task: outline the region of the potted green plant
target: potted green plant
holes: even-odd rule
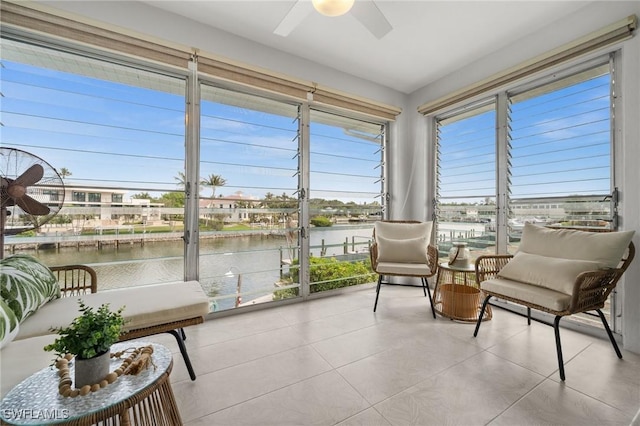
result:
[[[44,351],[53,351],[60,357],[70,354],[75,355],[75,387],[80,388],[85,385],[92,385],[101,381],[109,372],[110,349],[111,345],[117,342],[123,332],[125,321],[122,315],[123,307],[116,311],[111,311],[108,304],[103,304],[95,310],[89,306],[85,305],[83,301],[79,299],[79,310],[81,314],[67,327],[51,329],[59,335],[53,343],[44,347]]]

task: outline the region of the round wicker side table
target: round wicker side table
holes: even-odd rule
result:
[[[436,283],[433,295],[433,300],[435,311],[439,314],[443,316],[454,320],[475,323],[478,319],[484,297],[475,280],[475,267],[471,265],[464,267],[450,265],[447,263],[440,263],[438,269]],[[491,307],[488,305],[482,321],[491,319],[492,315]]]
[[[2,424],[17,425],[62,425],[85,426],[99,423],[105,425],[141,425],[145,426],[166,425],[181,425],[182,423],[169,378],[173,363],[172,355],[168,348],[158,344],[141,342],[122,342],[112,346],[112,352],[120,351],[130,348],[152,345],[154,350],[152,357],[153,364],[136,376],[128,375],[121,376],[113,383],[95,392],[73,398],[61,396],[58,391],[58,376],[56,367],[47,367],[37,372],[13,388],[0,402],[0,419]],[[123,360],[111,359],[111,372],[119,366]],[[73,365],[71,365],[71,377],[73,377]]]

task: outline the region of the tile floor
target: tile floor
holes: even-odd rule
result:
[[[608,341],[562,329],[567,380],[563,383],[559,380],[552,327],[537,323],[527,326],[525,318],[495,308],[493,320],[483,323],[477,338],[472,337],[473,325],[432,317],[428,302],[417,287],[383,286],[377,313],[372,312],[375,289],[366,285],[361,289],[308,302],[278,307],[210,320],[199,326],[187,328],[189,350],[198,378],[191,382],[171,335],[156,336],[154,340],[166,345],[176,352],[171,380],[183,421],[188,425],[569,425],[629,425],[640,406],[640,355],[623,350],[624,359],[619,361]]]

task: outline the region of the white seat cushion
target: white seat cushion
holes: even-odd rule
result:
[[[22,323],[16,340],[41,335],[52,334],[51,328],[67,327],[79,314],[78,307],[78,299],[82,299],[86,305],[96,308],[104,303],[108,303],[113,311],[125,306],[123,313],[126,322],[124,329],[129,330],[153,326],[207,315],[209,311],[209,303],[208,298],[197,281],[190,281],[134,287],[100,292],[79,297],[66,297],[54,300],[41,307],[36,315],[29,317]]]
[[[554,311],[563,311],[569,308],[571,300],[571,296],[557,291],[538,286],[501,278],[483,281],[480,286],[482,290],[489,291],[501,295],[544,307]]]
[[[421,276],[427,276],[431,274],[428,264],[414,263],[381,262],[379,262],[376,269],[376,273],[383,275],[387,274],[390,275]]]

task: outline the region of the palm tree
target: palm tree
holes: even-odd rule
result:
[[[220,175],[212,174],[210,174],[207,179],[203,180],[202,184],[206,186],[210,186],[212,189],[212,198],[216,197],[215,196],[215,192],[217,187],[221,187],[225,185],[226,184],[226,180]]]
[[[66,167],[62,167],[60,170],[59,174],[62,179],[64,179],[72,175],[72,174]]]
[[[183,188],[185,187],[186,177],[184,172],[178,172],[178,175],[173,178],[179,183],[177,185]]]

